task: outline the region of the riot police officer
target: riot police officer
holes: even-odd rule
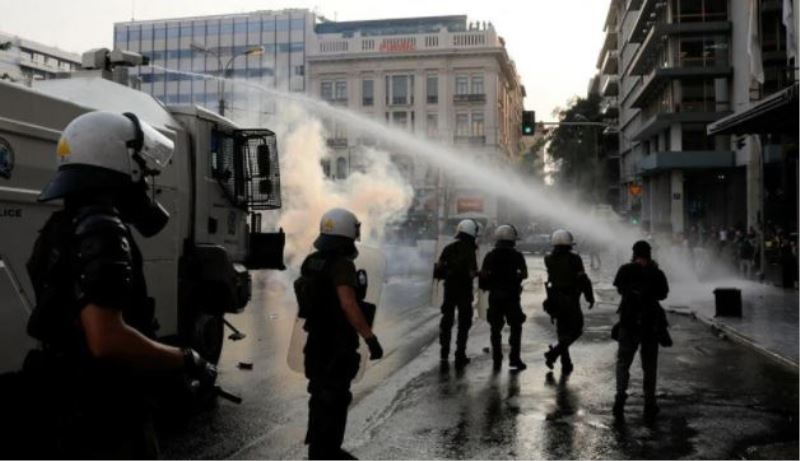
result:
[[[527,366],[520,358],[522,324],[527,319],[521,308],[521,282],[528,277],[527,266],[523,255],[514,248],[518,237],[516,229],[510,225],[500,225],[495,231],[495,247],[484,257],[479,278],[481,288],[489,291],[489,305],[487,317],[491,330],[491,343],[494,370],[499,370],[502,363],[501,331],[506,323],[510,326],[509,344],[510,348],[509,366],[523,371]]]
[[[355,215],[347,210],[335,208],[322,215],[319,235],[314,244],[317,250],[306,258],[301,267],[301,278],[307,280],[307,286],[297,289],[309,293],[297,295],[300,307],[306,320],[304,326],[309,335],[304,350],[304,363],[310,397],[308,426],[306,438],[310,459],[355,459],[341,448],[345,432],[348,408],[352,398],[350,386],[359,369],[360,356],[357,352],[360,334],[368,346],[371,360],[379,360],[383,355],[382,348],[359,304],[366,291],[366,280],[359,280],[354,263],[358,253],[355,242],[360,236],[360,224]]]
[[[669,347],[673,343],[668,333],[666,315],[659,302],[667,297],[669,289],[667,279],[651,256],[651,246],[645,241],[639,241],[634,244],[632,261],[620,267],[614,281],[615,286],[622,297],[618,311],[621,319],[612,332],[619,344],[617,356],[616,369],[617,390],[613,411],[615,418],[624,419],[624,410],[630,374],[629,370],[637,350],[640,351],[643,374],[643,386],[645,402],[644,409],[645,417],[653,418],[659,411],[656,401],[656,387],[658,352],[659,345]]]
[[[581,257],[572,251],[574,240],[571,233],[560,228],[552,234],[551,241],[553,248],[552,252],[544,258],[548,274],[546,309],[555,321],[557,328],[558,344],[554,347],[549,345],[549,350],[544,354],[547,367],[552,369],[556,359],[561,358],[562,372],[566,374],[571,373],[574,367],[569,351],[570,345],[582,335],[584,323],[583,316],[580,305],[580,295],[583,294],[591,309],[594,304],[594,297],[591,282],[585,272]]]
[[[444,299],[441,307],[442,317],[440,324],[440,358],[445,365],[449,358],[450,344],[456,309],[458,310],[458,329],[456,341],[455,366],[460,369],[471,361],[466,354],[466,348],[469,331],[472,325],[473,309],[473,281],[477,274],[477,264],[476,253],[477,249],[476,238],[478,234],[478,225],[474,220],[466,219],[459,223],[456,230],[456,240],[445,247],[434,269],[434,275],[437,279],[444,280]]]
[[[58,171],[41,193],[39,201],[63,199],[64,208],[51,214],[36,242],[27,267],[36,293],[36,305],[29,320],[28,331],[42,346],[29,354],[24,369],[34,382],[40,413],[35,430],[44,435],[35,446],[52,448],[44,457],[113,458],[155,458],[158,452],[145,388],[152,383],[153,374],[185,372],[209,389],[216,376],[216,369],[191,349],[180,349],[155,341],[154,302],[147,294],[141,254],[131,233],[131,224],[146,238],[157,234],[170,219],[165,209],[150,198],[148,179],[169,163],[174,148],[171,141],[132,113],[91,112],[75,118],[65,129],[57,145]],[[48,446],[45,434],[54,436],[54,446]]]

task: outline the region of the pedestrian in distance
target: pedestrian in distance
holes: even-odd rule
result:
[[[522,281],[528,277],[527,267],[524,256],[514,248],[519,235],[512,225],[500,225],[495,231],[495,247],[484,258],[479,277],[480,288],[489,292],[487,319],[490,325],[493,368],[497,370],[501,369],[503,356],[502,352],[501,333],[505,323],[510,326],[509,344],[510,348],[509,359],[509,367],[524,371],[526,365],[521,359],[521,338],[522,326],[526,318],[521,306]]]
[[[478,225],[474,220],[464,219],[457,225],[455,241],[446,246],[434,267],[434,278],[444,281],[444,299],[441,307],[442,317],[440,324],[440,357],[443,365],[448,363],[452,331],[457,309],[458,327],[454,365],[458,368],[464,368],[470,361],[466,354],[466,349],[469,331],[472,325],[473,311],[473,282],[478,273],[476,253],[477,249],[476,239],[478,235]]]
[[[366,312],[363,301],[367,289],[366,278],[358,277],[354,263],[358,253],[355,243],[360,237],[360,223],[352,212],[337,207],[325,213],[321,218],[319,235],[313,244],[317,251],[306,257],[301,267],[301,276],[295,283],[299,309],[299,317],[305,319],[304,328],[308,334],[304,352],[305,374],[308,380],[309,404],[309,415],[306,439],[309,459],[355,459],[352,455],[341,448],[344,439],[349,405],[352,399],[351,383],[359,371],[360,357],[357,351],[360,335],[369,347],[370,360],[377,360],[383,357],[382,346],[372,330],[370,317],[374,312]]]
[[[650,245],[644,241],[639,241],[634,244],[632,261],[620,267],[614,281],[614,285],[622,297],[618,310],[619,322],[612,328],[612,337],[619,343],[616,362],[616,381],[617,387],[613,411],[614,416],[619,420],[624,419],[624,411],[630,375],[629,370],[638,349],[640,351],[641,361],[643,371],[644,413],[647,418],[654,418],[659,411],[656,400],[656,388],[658,353],[659,346],[670,347],[672,342],[667,329],[668,325],[665,312],[658,302],[667,297],[669,289],[666,277],[652,258]]]
[[[37,437],[25,456],[47,458],[157,458],[158,451],[151,413],[152,396],[145,390],[154,386],[156,375],[188,376],[198,390],[212,391],[217,369],[189,347],[182,349],[155,341],[154,301],[147,295],[142,256],[133,237],[131,226],[147,239],[163,230],[170,216],[154,199],[148,179],[158,174],[172,156],[174,143],[134,115],[97,111],[78,116],[66,126],[57,145],[58,170],[39,197],[40,202],[63,199],[63,207],[52,214],[40,232],[27,266],[37,299],[28,324],[28,333],[42,345],[28,354],[23,370],[37,397],[30,407],[35,423],[26,427]]]
[[[592,309],[595,301],[591,282],[586,273],[581,257],[572,251],[574,240],[572,234],[568,231],[561,229],[552,234],[551,241],[553,248],[552,252],[545,257],[545,264],[549,278],[546,285],[547,297],[545,301],[545,310],[556,324],[557,330],[558,342],[555,347],[549,345],[549,350],[544,354],[546,366],[552,370],[557,359],[561,359],[562,373],[569,374],[575,369],[570,354],[569,347],[583,334],[584,320],[580,304],[580,296],[583,295],[589,304],[588,308]]]

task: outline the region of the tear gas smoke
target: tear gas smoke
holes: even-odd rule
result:
[[[275,226],[283,228],[287,236],[286,253],[288,265],[297,267],[312,248],[313,241],[318,235],[320,217],[329,209],[339,207],[353,211],[362,223],[362,242],[377,245],[381,241],[388,225],[403,220],[413,198],[413,190],[391,161],[388,153],[375,149],[365,149],[358,153],[352,153],[352,163],[357,163],[357,169],[352,169],[345,179],[332,180],[326,176],[322,166],[323,160],[328,160],[333,167],[336,162],[327,146],[323,124],[304,108],[292,103],[278,107],[275,116],[269,118],[269,126],[276,134],[280,151],[282,198],[283,204]],[[261,112],[255,106],[252,110],[236,111],[232,117],[236,122],[246,126],[260,126],[257,122],[249,119],[250,115]],[[247,105],[259,104],[258,97],[247,97]]]
[[[484,192],[489,196],[505,198],[511,205],[535,219],[543,218],[562,225],[571,230],[581,240],[591,240],[606,250],[620,254],[625,260],[630,254],[632,244],[643,236],[639,231],[618,223],[593,217],[587,207],[566,198],[566,194],[484,160],[481,153],[462,146],[457,148],[432,142],[400,129],[394,129],[366,115],[333,106],[308,96],[267,87],[247,80],[229,79],[243,87],[254,88],[281,101],[293,102],[318,116],[336,121],[346,127],[351,135],[359,135],[381,140],[394,152],[420,158],[429,164],[440,169],[450,178]],[[384,206],[370,196],[354,191],[346,192],[345,188],[362,187],[375,193],[394,184],[375,178],[357,177],[338,186],[313,183],[316,178],[298,180],[295,184],[302,189],[311,189],[310,197],[320,197],[332,206],[341,206],[351,201],[357,214],[366,205],[368,216],[375,212],[378,218],[386,219],[386,213],[377,213]],[[683,282],[695,279],[693,266],[680,252],[662,251],[659,261],[670,279]],[[287,209],[287,232],[299,232],[309,235],[315,233],[316,224],[301,207],[312,205],[298,198],[303,205]],[[304,235],[290,251],[302,251],[299,246],[307,243],[311,239]],[[704,292],[710,294],[711,286],[690,282]],[[215,80],[219,77],[180,71],[177,72]],[[296,214],[302,217],[297,225],[293,224],[291,216]],[[292,157],[291,148],[284,146],[282,150]],[[298,146],[307,143],[308,139],[297,140]],[[322,142],[320,137],[318,146],[314,150],[319,151]]]

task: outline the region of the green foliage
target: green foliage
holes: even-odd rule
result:
[[[604,181],[604,170],[599,159],[601,155],[601,139],[603,126],[559,126],[551,132],[548,152],[550,156],[558,166],[554,179],[555,183],[563,187],[575,188],[587,198],[599,198],[597,194]],[[579,98],[572,100],[568,108],[559,111],[558,116],[561,122],[603,122],[600,112],[601,97],[595,93],[586,98]]]

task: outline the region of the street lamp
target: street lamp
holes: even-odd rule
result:
[[[260,55],[265,52],[265,48],[262,46],[255,46],[231,57],[223,67],[221,57],[218,52],[206,47],[194,43],[190,45],[193,50],[214,56],[217,60],[218,64],[218,72],[222,72],[218,80],[218,88],[219,102],[218,111],[220,115],[224,116],[225,106],[225,81],[228,75],[229,69],[236,58],[242,56],[249,56]]]

